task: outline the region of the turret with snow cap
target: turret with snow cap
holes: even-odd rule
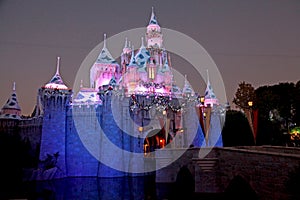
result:
[[[0,119],[13,119],[20,120],[21,118],[21,109],[18,103],[16,92],[16,85],[14,81],[13,86],[13,88],[11,96],[9,97],[7,101],[2,108],[0,114]]]
[[[147,47],[150,48],[161,48],[162,46],[162,42],[163,42],[161,30],[160,26],[158,24],[156,17],[154,13],[154,10],[152,6],[152,10],[151,17],[149,23],[147,27],[146,40],[147,38]]]
[[[115,75],[116,79],[119,79],[121,75],[120,68],[119,64],[116,61],[112,56],[107,48],[106,41],[106,34],[104,34],[104,42],[103,47],[99,55],[96,60],[96,61],[93,65],[90,70],[90,86],[93,88],[97,89],[101,86],[108,85],[109,82],[113,75],[114,77]]]
[[[219,102],[214,92],[210,82],[209,80],[209,76],[208,71],[207,69],[207,86],[205,92],[205,97],[204,104],[207,108],[207,106],[213,107],[215,105],[219,105]]]

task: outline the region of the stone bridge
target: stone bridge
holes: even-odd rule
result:
[[[294,198],[295,192],[299,194],[300,186],[300,148],[269,146],[253,146],[249,147],[243,146],[244,147],[202,148],[178,149],[166,149],[156,152],[156,166],[161,169],[156,172],[156,183],[177,183],[181,172],[185,170],[193,177],[194,192],[199,193],[215,193],[224,194],[229,192],[240,193],[245,193],[242,195],[250,195],[254,196],[258,199],[287,199]],[[160,167],[174,157],[174,153],[177,153],[182,151],[183,155],[170,165],[163,168]],[[298,187],[293,191],[293,185]],[[289,181],[292,186],[288,187]]]

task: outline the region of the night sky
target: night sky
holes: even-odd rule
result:
[[[300,78],[300,1],[296,0],[272,0],[268,1],[254,0],[250,1],[234,0],[219,1],[203,0],[186,1],[178,0],[145,1],[129,0],[118,1],[114,0],[106,1],[94,0],[0,0],[0,66],[1,70],[0,87],[0,107],[4,104],[11,93],[13,81],[16,81],[17,96],[24,115],[32,112],[36,100],[37,90],[48,82],[55,73],[57,55],[61,57],[61,74],[66,85],[72,87],[78,69],[89,52],[104,39],[102,34],[106,33],[108,37],[123,31],[134,28],[147,26],[151,12],[151,8],[153,5],[160,26],[182,32],[194,39],[202,45],[210,55],[217,65],[224,80],[228,101],[231,103],[238,84],[242,81],[249,82],[256,88],[262,85],[275,84],[282,82],[297,82]],[[182,58],[172,54],[172,64],[174,68],[181,69],[185,67],[190,82],[197,92],[204,93],[205,87],[204,80],[194,75],[193,70],[187,67],[188,63]],[[120,43],[120,54],[124,44]],[[89,80],[84,80],[85,85],[88,86]],[[134,45],[139,48],[140,43]]]

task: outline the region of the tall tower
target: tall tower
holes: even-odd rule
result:
[[[161,29],[157,21],[156,16],[155,16],[153,7],[152,6],[152,10],[151,17],[149,23],[147,27],[146,40],[147,38],[147,47],[150,48],[162,48],[162,42],[163,42]]]
[[[60,178],[65,176],[66,172],[66,164],[65,159],[66,151],[65,153],[66,135],[66,118],[67,112],[69,108],[72,92],[64,83],[61,77],[59,72],[60,64],[60,59],[58,56],[57,60],[56,73],[49,82],[44,86],[39,89],[39,94],[41,101],[43,109],[43,121],[41,141],[40,154],[39,159],[43,161],[50,157],[52,157],[54,163],[59,167],[56,172],[53,178]]]

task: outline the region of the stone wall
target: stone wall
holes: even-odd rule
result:
[[[239,149],[231,148],[217,149],[218,157],[217,180],[220,192],[225,190],[228,185],[233,178],[238,175],[244,178],[251,186],[261,199],[288,199],[289,195],[286,187],[286,183],[290,177],[289,176],[290,173],[300,166],[300,154],[278,152],[278,148],[274,147],[272,152],[270,147],[267,152],[265,148],[259,149]],[[292,153],[292,149],[284,148]],[[298,148],[293,151],[299,152]]]
[[[167,149],[156,151],[156,167],[166,166],[156,171],[156,183],[175,183],[179,170],[185,165],[194,177],[195,185],[195,192],[200,193],[224,193],[232,180],[236,177],[241,177],[252,189],[257,195],[259,199],[288,199],[293,196],[287,188],[287,182],[291,177],[291,172],[294,172],[300,165],[300,160],[299,149],[287,147],[273,147],[267,146],[255,147],[236,147],[218,148],[220,147],[208,148],[174,149]],[[180,151],[182,156],[170,165],[166,165],[170,159],[174,158],[174,155]]]

